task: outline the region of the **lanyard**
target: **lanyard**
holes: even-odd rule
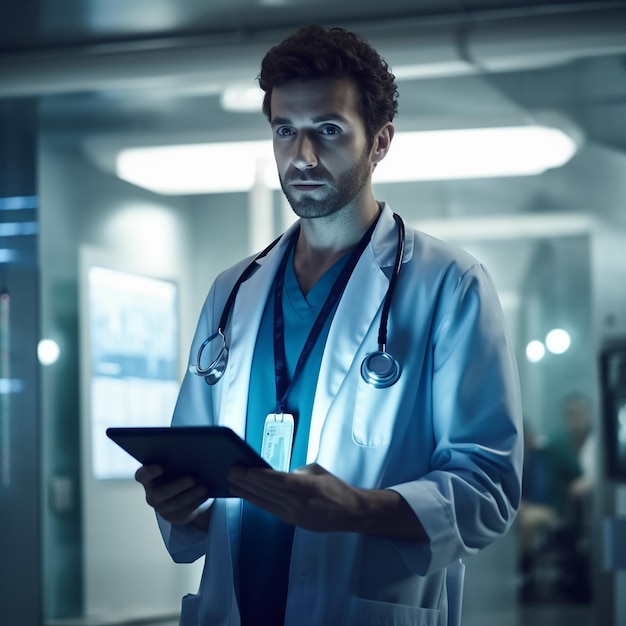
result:
[[[288,259],[298,237],[299,229],[293,235],[279,266],[275,279],[274,290],[274,354],[276,393],[276,414],[284,414],[286,401],[296,379],[301,372],[331,312],[345,289],[354,268],[371,238],[374,229],[378,220],[375,220],[365,233],[350,255],[344,267],[332,287],[328,296],[315,320],[298,359],[292,378],[288,380],[284,339],[284,318],[282,300],[285,272]]]

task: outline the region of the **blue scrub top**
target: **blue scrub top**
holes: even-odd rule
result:
[[[286,524],[276,517],[244,501],[243,512],[239,575],[239,602],[242,626],[257,625],[261,623],[282,624],[284,620],[290,558],[294,527]],[[287,370],[291,379],[302,349],[316,318],[349,256],[345,255],[320,278],[305,297],[302,293],[293,268],[293,250],[286,266],[283,294],[284,335]],[[274,290],[272,289],[266,303],[255,347],[251,372],[247,414],[246,441],[260,453],[266,416],[274,412],[276,405],[274,358]],[[312,408],[319,369],[328,331],[335,311],[335,306],[325,323],[313,349],[292,388],[286,403],[286,412],[292,413],[297,423],[290,467],[291,470],[305,465]]]

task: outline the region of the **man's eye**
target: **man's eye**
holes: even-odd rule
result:
[[[276,131],[277,136],[282,137],[288,137],[293,135],[294,133],[293,129],[292,129],[288,127],[279,127]]]
[[[337,126],[331,125],[328,125],[321,127],[319,131],[321,134],[328,135],[337,135],[341,133],[341,131]]]

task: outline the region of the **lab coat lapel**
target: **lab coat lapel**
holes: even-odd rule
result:
[[[393,266],[395,256],[395,224],[391,210],[386,207],[372,236],[372,242],[365,250],[355,268],[338,306],[330,328],[321,364],[312,415],[307,456],[307,463],[313,462],[317,458],[323,429],[329,437],[338,436],[340,424],[327,423],[326,418],[343,382],[350,371],[360,372],[360,362],[355,365],[355,359],[377,349],[378,327],[380,318],[378,314],[389,285],[388,275],[382,268]]]

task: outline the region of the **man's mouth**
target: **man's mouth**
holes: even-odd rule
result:
[[[305,180],[294,180],[288,182],[289,187],[295,190],[300,191],[311,191],[317,189],[325,184],[323,181]]]

